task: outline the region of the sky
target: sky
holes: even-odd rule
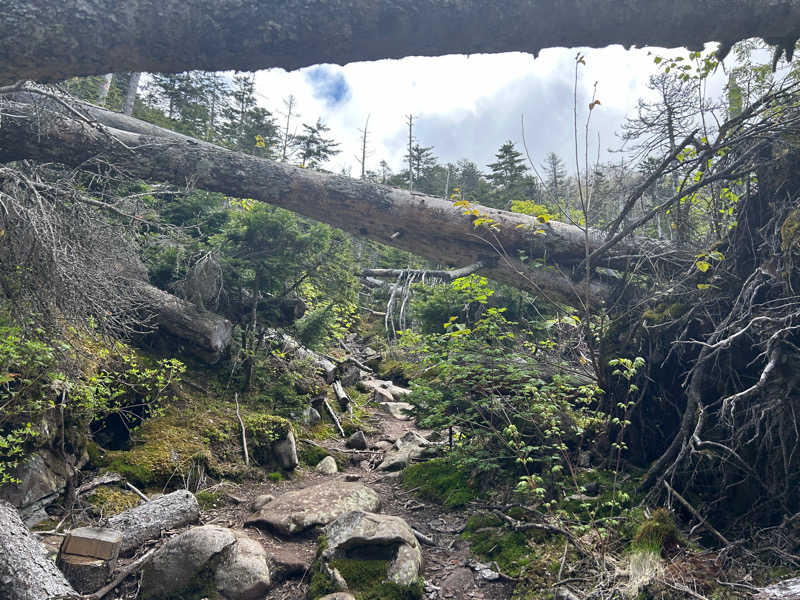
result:
[[[602,49],[551,49],[542,51],[537,58],[525,53],[423,57],[353,63],[344,66],[320,65],[289,72],[279,69],[262,70],[255,75],[256,91],[261,104],[278,115],[284,110],[283,100],[291,94],[296,97],[299,116],[292,129],[299,129],[302,122],[314,123],[321,116],[343,151],[325,166],[335,172],[350,170],[355,177],[359,174],[361,132],[369,116],[367,169],[377,170],[381,160],[386,160],[396,173],[402,169],[408,134],[406,115],[414,114],[414,137],[422,146],[431,146],[442,164],[465,158],[475,161],[484,171],[503,142],[511,139],[522,151],[523,131],[532,162],[538,167],[550,151],[559,154],[571,172],[575,171],[574,105],[578,108],[579,149],[583,156],[585,126],[589,103],[593,97],[601,103],[592,111],[590,125],[590,156],[596,157],[599,149],[601,160],[619,160],[620,141],[617,135],[626,116],[635,116],[638,98],[648,97],[647,83],[649,76],[658,72],[654,56],[673,56],[687,51],[651,48],[627,50],[618,45]],[[578,71],[577,103],[573,102],[576,56],[579,51],[585,58]],[[712,79],[711,87],[721,91],[725,79],[721,70]]]

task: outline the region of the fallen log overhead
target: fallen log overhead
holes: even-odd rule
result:
[[[322,63],[338,63],[410,56],[517,51],[534,52],[547,47],[651,44],[656,46],[701,48],[706,41],[721,41],[726,48],[735,41],[757,36],[790,49],[800,29],[800,2],[793,0],[742,0],[727,3],[716,0],[695,0],[691,2],[536,0],[506,0],[502,2],[429,0],[350,0],[335,2],[292,0],[130,0],[123,3],[113,0],[9,0],[3,3],[3,18],[0,22],[0,86],[22,79],[55,80],[72,76],[124,72],[178,72],[192,69],[215,70],[254,70],[271,67],[296,68]]]
[[[569,271],[586,256],[584,231],[578,227],[554,221],[542,223],[530,216],[474,205],[467,212],[450,201],[344,177],[317,172],[234,152],[115,114],[114,124],[128,129],[164,132],[159,137],[96,126],[89,121],[103,122],[106,111],[95,110],[91,119],[80,119],[72,113],[58,112],[34,104],[9,101],[4,105],[5,116],[0,127],[0,163],[24,159],[57,162],[75,167],[113,165],[132,176],[184,186],[188,181],[200,188],[240,197],[257,199],[372,239],[442,263],[478,263],[489,265],[482,272],[498,281],[539,292],[551,299],[581,305],[587,296],[583,281],[574,282]],[[662,242],[640,239],[623,240],[595,266],[624,270],[630,267],[631,257],[650,252],[672,262],[676,259],[675,250]],[[612,298],[614,287],[599,277],[590,282],[588,297],[594,304]],[[589,251],[597,250],[606,240],[598,231],[589,230]],[[492,222],[492,228],[475,228],[473,211]],[[520,256],[547,261],[547,267],[530,269]]]

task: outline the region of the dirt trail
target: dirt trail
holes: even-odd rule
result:
[[[420,499],[412,492],[403,488],[398,474],[375,470],[383,452],[355,453],[346,449],[343,440],[327,440],[318,444],[330,450],[365,458],[358,464],[354,459],[336,475],[322,475],[311,470],[298,470],[296,477],[290,481],[249,484],[227,488],[229,494],[245,501],[238,505],[209,510],[202,514],[203,522],[241,528],[250,514],[248,507],[250,500],[262,494],[270,494],[277,497],[287,492],[335,478],[360,481],[378,492],[382,502],[382,513],[402,517],[416,530],[432,540],[436,545],[421,544],[424,558],[423,578],[428,599],[470,600],[501,600],[511,597],[512,585],[502,580],[488,582],[470,567],[476,562],[460,535],[470,514],[470,509],[450,510]],[[270,592],[267,600],[306,600],[309,577],[304,575],[314,556],[316,539],[314,535],[286,539],[260,529],[249,529],[291,577]],[[396,419],[385,412],[375,409],[369,418],[378,432],[367,436],[371,447],[378,440],[394,441],[412,429],[424,436],[431,432],[417,428],[414,422]]]

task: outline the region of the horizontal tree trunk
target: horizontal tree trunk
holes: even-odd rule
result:
[[[179,490],[166,495],[123,512],[108,519],[108,527],[120,531],[123,535],[123,541],[120,550],[121,555],[129,554],[148,541],[159,537],[163,531],[178,528],[196,522],[199,518],[199,505],[194,495],[187,490]]]
[[[0,600],[44,600],[62,596],[78,598],[78,594],[70,585],[60,571],[56,567],[54,562],[48,558],[45,546],[24,525],[17,510],[7,502],[0,499]]]
[[[149,302],[149,308],[157,314],[157,321],[160,329],[184,341],[189,343],[189,350],[210,364],[216,363],[222,356],[230,344],[232,336],[232,323],[223,317],[200,308],[193,304],[143,282],[139,291]]]
[[[125,71],[174,72],[193,69],[216,70],[254,70],[271,67],[296,68],[321,63],[340,63],[417,55],[519,51],[534,52],[551,46],[605,46],[610,44],[702,47],[705,41],[731,42],[757,36],[790,46],[800,29],[800,2],[793,0],[740,0],[731,3],[718,0],[679,0],[670,2],[602,0],[509,0],[502,2],[479,0],[351,0],[336,2],[297,0],[76,0],[10,0],[3,3],[3,18],[0,22],[0,85],[20,79],[57,80],[73,76]]]
[[[480,262],[488,266],[481,271],[494,279],[544,294],[550,299],[582,305],[587,296],[584,282],[572,280],[570,270],[584,259],[587,242],[592,252],[606,241],[599,232],[590,230],[587,238],[581,228],[558,222],[540,223],[536,218],[477,205],[464,208],[442,199],[339,176],[317,172],[238,153],[170,132],[119,114],[107,117],[117,128],[96,128],[75,118],[26,103],[9,102],[0,130],[0,162],[24,159],[59,162],[71,166],[85,166],[99,158],[138,178],[185,186],[188,182],[202,189],[264,201],[430,259],[460,266]],[[675,260],[669,245],[653,240],[636,239],[621,243],[604,256],[599,266],[627,270],[631,258],[649,249],[663,259]],[[593,304],[611,298],[613,287],[599,278],[590,282],[588,297]],[[105,123],[108,112],[93,108],[92,119]],[[473,226],[477,216],[491,220],[491,228]],[[535,268],[527,267],[534,259],[547,262]]]

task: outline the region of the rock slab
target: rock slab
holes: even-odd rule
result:
[[[156,552],[143,571],[141,592],[143,600],[156,600],[172,597],[203,586],[212,586],[221,597],[227,600],[256,600],[263,597],[271,586],[271,581],[267,555],[260,544],[248,537],[246,533],[212,525],[193,528],[173,537]]]
[[[378,467],[379,470],[392,471],[400,470],[413,461],[424,457],[436,455],[436,447],[434,446],[419,434],[413,431],[409,431],[396,441],[386,453],[382,462]]]
[[[345,513],[356,510],[375,512],[379,510],[381,505],[380,500],[376,492],[361,483],[340,481],[327,481],[323,483],[288,492],[263,507],[248,518],[246,525],[265,526],[281,534],[288,536],[298,533],[313,527],[327,525]]]
[[[388,580],[399,585],[411,585],[417,581],[422,564],[422,553],[416,538],[410,526],[401,517],[377,514],[363,511],[352,511],[341,516],[325,528],[327,546],[322,555],[323,560],[332,560],[338,558],[348,558],[352,555],[364,556],[368,555],[385,556],[387,552],[394,553],[388,568],[387,575]]]

